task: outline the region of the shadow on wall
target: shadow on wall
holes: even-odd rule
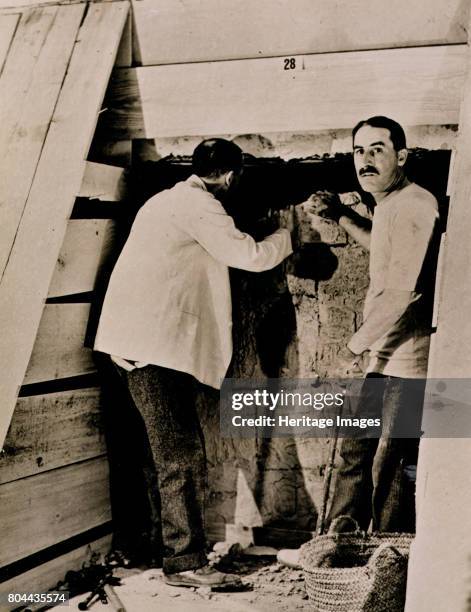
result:
[[[340,349],[361,324],[361,310],[368,282],[368,257],[361,247],[349,241],[343,230],[325,220],[291,260],[270,271],[257,274],[231,269],[233,303],[234,357],[228,375],[243,378],[297,378],[334,377],[339,374],[337,356]],[[329,450],[329,440],[292,438],[231,440],[220,438],[218,393],[209,389],[199,397],[199,408],[207,444],[210,488],[207,520],[210,532],[219,538],[224,536],[224,525],[238,523],[247,525],[306,530],[314,530],[322,496],[322,477]],[[225,205],[239,228],[261,239],[275,229],[267,213],[305,200],[314,190],[325,189],[341,192],[358,190],[350,155],[339,154],[334,156],[285,162],[279,159],[247,159],[246,169],[237,192]],[[190,175],[190,159],[169,157],[157,162],[147,162],[134,169],[134,210],[130,212],[130,218],[148,197]],[[447,205],[445,196],[450,152],[416,150],[410,155],[409,176],[434,193],[442,204],[445,219]]]

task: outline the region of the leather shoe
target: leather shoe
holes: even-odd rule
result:
[[[168,584],[173,586],[194,587],[209,587],[213,588],[240,587],[242,583],[239,577],[235,575],[223,573],[208,565],[206,565],[198,569],[169,574],[164,574],[164,581]]]

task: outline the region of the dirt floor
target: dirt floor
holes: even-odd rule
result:
[[[173,587],[165,584],[160,569],[115,569],[114,576],[121,577],[122,585],[114,587],[127,612],[145,612],[149,611],[178,612],[277,612],[311,610],[308,598],[305,592],[303,575],[302,571],[285,568],[278,564],[273,556],[254,556],[242,555],[227,562],[224,567],[224,571],[232,571],[240,576],[244,584],[243,590],[236,592],[219,592],[204,588],[197,589]],[[90,606],[91,612],[114,612],[112,607],[97,601]],[[71,600],[67,611],[74,612],[79,610],[78,604],[86,598],[87,593]]]

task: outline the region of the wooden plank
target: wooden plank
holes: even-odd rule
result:
[[[469,203],[471,199],[471,49],[467,47],[467,57],[462,59],[468,70],[460,112],[458,137],[452,168],[450,205],[449,209],[446,235],[442,256],[441,284],[438,288],[437,329],[431,350],[431,362],[428,375],[433,378],[471,378],[470,348],[471,344],[471,326],[469,322],[469,314],[471,307],[471,292],[467,280],[470,276],[471,244],[468,238],[470,229]]]
[[[125,195],[125,173],[122,167],[90,162],[86,162],[85,171],[80,189],[77,195],[81,197],[95,198],[105,201],[119,201],[123,199]]]
[[[471,527],[471,489],[463,484],[469,481],[469,465],[471,461],[471,444],[467,435],[471,428],[471,412],[467,410],[467,423],[462,422],[463,437],[459,439],[427,438],[428,424],[432,414],[435,429],[440,418],[445,429],[451,417],[454,409],[426,410],[422,427],[426,435],[421,441],[418,465],[416,494],[417,512],[417,533],[411,551],[407,585],[406,611],[425,610],[469,610],[469,550]],[[438,294],[437,331],[432,338],[428,374],[427,393],[438,392],[442,386],[444,399],[465,407],[469,406],[469,380],[471,376],[471,328],[469,315],[471,307],[471,245],[469,239],[471,224],[469,205],[471,197],[471,45],[468,45],[465,61],[466,75],[461,106],[446,236],[443,252],[443,266]],[[445,531],[443,528],[443,516],[453,516]],[[440,386],[434,379],[443,379]],[[448,580],[441,580],[444,574]]]
[[[19,20],[19,14],[12,14],[10,15],[1,15],[0,18],[0,74],[1,74],[5,60],[7,56],[13,37],[16,28]]]
[[[106,457],[100,457],[1,485],[0,490],[0,539],[2,543],[0,551],[0,566],[5,565],[106,522],[111,518],[108,486],[108,462]]]
[[[77,571],[81,569],[84,563],[89,562],[93,554],[98,554],[105,555],[110,551],[112,535],[108,535],[101,538],[45,563],[0,584],[0,594],[15,593],[45,593],[51,588],[55,587],[59,581],[63,581],[67,571],[72,570]]]
[[[92,349],[84,347],[85,338],[90,311],[90,304],[84,303],[72,304],[47,304],[44,309],[31,356],[24,379],[23,384],[28,384],[91,373],[96,370],[92,357]]]
[[[441,294],[441,290],[443,279],[444,256],[446,240],[446,232],[443,232],[440,239],[439,253],[437,261],[436,274],[435,286],[434,299],[432,319],[432,327],[436,328],[438,323],[438,307],[440,299]]]
[[[0,80],[1,105],[0,139],[2,160],[4,155],[4,149],[18,121],[24,105],[24,97],[23,92],[28,91],[41,51],[47,40],[50,28],[54,22],[58,9],[57,7],[47,7],[42,9],[31,9],[24,12],[21,16],[14,39],[11,43]]]
[[[100,388],[95,388],[84,389],[22,398],[18,400],[4,447],[4,451],[0,456],[0,484],[102,455],[106,452],[100,403]]]
[[[0,0],[0,11],[8,13],[15,11],[46,6],[50,6],[52,4],[70,4],[70,0],[61,0],[58,2],[51,2],[51,0]],[[78,2],[82,2],[82,0],[78,0]]]
[[[110,136],[106,131],[102,132],[96,131],[89,151],[88,158],[90,161],[127,168],[131,166],[132,147],[131,140],[111,141]],[[133,20],[131,15],[129,15],[125,24],[121,41],[119,46],[115,63],[115,67],[128,67],[132,66],[133,60],[133,38],[132,34],[133,24]]]
[[[438,47],[302,56],[294,58],[295,69],[285,70],[285,59],[262,59],[122,69],[116,71],[108,98],[115,99],[109,111],[103,114],[103,120],[116,138],[151,138],[185,135],[239,134],[350,128],[360,119],[376,114],[390,115],[406,126],[457,123],[464,72],[464,45]],[[270,99],[270,109],[267,113],[267,94]]]
[[[0,324],[0,388],[3,404],[0,420],[0,444],[3,444],[15,404],[18,391],[26,371],[41,317],[44,302],[66,230],[68,220],[83,177],[85,160],[96,123],[97,116],[114,61],[128,11],[128,2],[113,2],[90,5],[81,29],[58,100],[27,202],[6,269],[0,283],[0,309],[2,313]]]
[[[122,167],[126,168],[131,166],[132,148],[131,140],[111,141],[110,136],[106,131],[102,132],[96,131],[89,151],[88,158],[90,161]],[[133,21],[131,15],[129,15],[125,25],[121,42],[119,46],[115,63],[115,67],[131,67],[133,60],[133,40],[132,31]]]
[[[22,17],[0,80],[1,103],[0,122],[0,180],[1,190],[0,225],[2,229],[0,237],[0,273],[4,271],[25,205],[64,76],[67,67],[85,6],[76,5],[65,7],[51,7],[26,12]]]
[[[115,225],[112,220],[102,219],[82,219],[68,221],[67,230],[48,292],[48,297],[57,297],[93,291],[102,266],[112,251],[115,233]]]
[[[178,63],[344,51],[466,42],[469,3],[461,0],[428,0],[424,2],[411,2],[407,0],[370,0],[274,0],[232,0],[226,3],[219,0],[186,0],[182,3],[171,0],[133,0],[135,36],[139,46],[140,58],[143,65]]]

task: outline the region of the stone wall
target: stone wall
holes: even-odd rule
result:
[[[257,275],[232,271],[235,352],[232,376],[262,379],[266,377],[323,378],[341,374],[337,357],[339,351],[361,323],[361,308],[368,281],[368,256],[362,248],[350,242],[344,232],[329,222],[318,219],[315,242],[306,242],[292,260],[275,271]],[[234,441],[221,438],[218,431],[217,400],[208,405],[206,397],[202,403],[208,433],[211,493],[208,518],[212,525],[230,523],[310,530],[315,528],[322,498],[323,475],[328,458],[331,441],[325,439],[281,438]],[[208,428],[208,413],[217,415]]]

